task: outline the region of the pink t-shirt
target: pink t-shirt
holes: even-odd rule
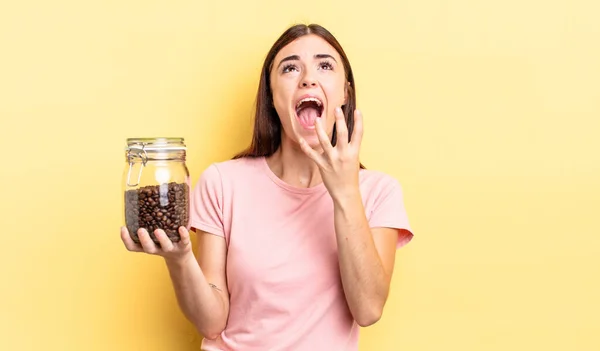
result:
[[[225,238],[228,250],[226,268],[230,302],[230,313],[226,328],[216,340],[203,340],[202,349],[208,351],[292,350],[297,351],[356,351],[358,347],[359,326],[353,319],[346,302],[341,282],[334,229],[333,202],[323,183],[311,188],[298,188],[285,183],[272,172],[264,157],[230,160],[213,164],[204,171],[191,196],[191,227]],[[370,170],[360,170],[360,188],[367,217],[371,227],[387,227],[407,229],[398,239],[397,249],[407,244],[413,237],[406,214],[400,184],[389,175]]]

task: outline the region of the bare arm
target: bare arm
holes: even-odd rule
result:
[[[160,248],[155,245],[146,231],[142,229],[138,232],[141,245],[134,243],[130,237],[126,228],[121,228],[121,238],[129,251],[143,252],[164,257],[180,308],[186,317],[193,323],[200,334],[209,339],[216,339],[226,326],[229,312],[229,298],[226,280],[225,264],[226,260],[226,246],[224,238],[201,231],[197,232],[198,244],[198,258],[194,257],[191,244],[189,233],[184,227],[180,227],[181,241],[173,244],[162,230],[156,230],[154,234],[161,244]]]
[[[360,193],[359,182],[360,163],[358,156],[363,133],[362,126],[362,115],[358,110],[354,111],[354,128],[351,140],[348,141],[348,130],[342,109],[338,107],[335,112],[336,120],[337,142],[334,147],[319,118],[314,122],[322,151],[315,150],[306,140],[299,136],[299,142],[302,149],[317,165],[324,183],[334,202],[334,220],[342,284],[351,313],[359,325],[367,326],[377,322],[380,318],[387,299],[394,263],[398,231],[390,228],[370,228],[366,216]]]
[[[359,191],[357,193],[342,200],[334,201],[334,221],[338,247],[338,253],[342,282],[345,294],[350,310],[358,324],[364,327],[371,325],[379,320],[388,297],[395,258],[395,249],[398,236],[398,230],[387,228],[378,228],[370,229],[366,217]]]
[[[225,276],[225,266],[226,252],[225,239],[198,230],[198,254],[195,258],[191,253],[179,259],[166,259],[167,266],[170,274],[179,305],[185,315],[196,327],[199,333],[209,339],[216,339],[226,326],[229,310],[229,298]]]

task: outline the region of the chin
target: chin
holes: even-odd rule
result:
[[[310,135],[312,136],[303,137],[311,148],[316,149],[321,148],[321,145],[316,135]]]

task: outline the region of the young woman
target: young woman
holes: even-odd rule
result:
[[[394,266],[395,252],[413,238],[404,206],[401,185],[389,175],[363,168],[358,158],[362,135],[362,115],[356,108],[355,82],[350,64],[342,48],[333,35],[319,25],[296,25],[284,32],[266,56],[259,83],[253,139],[248,149],[229,160],[213,164],[204,171],[192,193],[190,223],[198,238],[198,256],[194,257],[187,229],[180,227],[181,242],[171,243],[162,230],[154,232],[162,245],[158,248],[145,230],[139,230],[140,245],[135,245],[124,227],[120,233],[127,249],[163,256],[166,262],[181,310],[204,337],[202,350],[250,350],[341,351],[357,350],[359,329],[380,320],[387,299]]]

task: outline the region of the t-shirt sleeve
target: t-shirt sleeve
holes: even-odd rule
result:
[[[197,184],[192,191],[190,205],[190,227],[223,237],[225,236],[223,214],[223,199],[222,182],[221,177],[216,165],[212,164],[203,172]]]
[[[393,178],[389,177],[376,198],[374,204],[369,221],[370,228],[383,227],[399,229],[398,241],[396,248],[399,249],[411,241],[414,235],[410,226],[404,203],[403,193],[402,188],[398,181]]]

